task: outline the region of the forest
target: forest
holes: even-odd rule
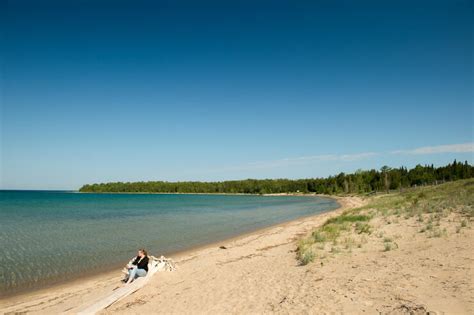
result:
[[[93,184],[86,184],[80,188],[79,192],[108,193],[229,193],[254,194],[295,193],[339,194],[360,193],[369,193],[396,190],[417,186],[438,184],[443,182],[474,177],[474,167],[466,161],[464,163],[455,161],[445,166],[437,167],[430,165],[419,165],[409,170],[405,167],[393,168],[385,166],[378,170],[358,170],[354,173],[348,174],[343,173],[325,178],[289,179],[256,179],[234,180],[215,182],[200,182],[196,181],[176,182],[159,181],[137,182],[117,182]]]

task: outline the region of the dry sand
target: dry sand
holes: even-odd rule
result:
[[[339,198],[342,208],[329,213],[297,220],[184,254],[176,258],[179,270],[175,272],[163,272],[156,274],[144,288],[107,308],[103,313],[118,313],[135,314],[142,313],[187,314],[191,313],[228,314],[267,313],[315,314],[326,313],[408,313],[445,312],[451,314],[474,314],[473,269],[474,258],[473,243],[473,229],[467,228],[458,233],[450,232],[447,237],[429,239],[419,233],[414,219],[388,225],[374,220],[379,232],[369,235],[363,248],[356,248],[350,253],[335,253],[305,266],[300,266],[295,258],[296,241],[329,218],[350,208],[362,205],[365,201],[356,197]],[[101,298],[119,285],[120,274],[116,273],[67,284],[41,291],[0,301],[0,309],[4,312],[26,312],[50,314],[59,313],[73,313]],[[399,249],[383,252],[382,232],[385,237],[392,237]],[[450,231],[456,228],[446,221],[446,228]]]

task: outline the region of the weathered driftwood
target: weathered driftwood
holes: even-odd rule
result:
[[[91,305],[87,306],[81,311],[77,314],[86,315],[95,314],[100,311],[108,307],[114,303],[118,301],[135,292],[144,286],[151,278],[156,272],[161,271],[173,271],[177,269],[175,264],[173,260],[162,256],[158,258],[154,256],[148,256],[149,258],[148,272],[146,276],[135,279],[132,283],[124,285],[124,286],[114,291],[109,295]]]
[[[163,262],[164,264],[163,271],[173,271],[177,270],[177,268],[173,260],[173,259],[162,256],[159,258],[158,258],[154,256],[149,256],[149,259],[153,261],[155,261],[159,263]]]

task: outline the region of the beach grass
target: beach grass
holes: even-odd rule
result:
[[[350,253],[354,250],[361,250],[367,242],[367,237],[374,235],[381,243],[382,251],[386,252],[399,249],[394,237],[386,236],[383,227],[392,224],[398,224],[411,219],[419,226],[418,232],[429,238],[449,237],[450,234],[462,233],[463,229],[469,228],[474,218],[474,179],[466,179],[433,186],[428,186],[413,188],[407,191],[367,197],[367,202],[364,206],[346,211],[336,217],[330,218],[321,226],[313,230],[311,235],[300,240],[297,250],[297,258],[303,266],[314,261],[319,257],[325,257],[329,254],[336,254],[344,252]],[[456,220],[456,226],[452,231],[447,229],[444,223]]]

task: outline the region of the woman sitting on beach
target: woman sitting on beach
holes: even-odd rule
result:
[[[135,258],[131,263],[127,265],[128,273],[128,278],[123,281],[127,283],[127,284],[132,282],[135,278],[140,277],[145,277],[148,271],[148,265],[149,259],[147,255],[147,251],[144,249],[139,249],[138,254]]]

